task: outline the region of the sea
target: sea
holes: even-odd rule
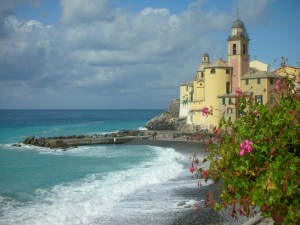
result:
[[[163,112],[163,110],[0,110],[0,225],[101,225],[128,224],[132,225],[163,224],[171,224],[177,212],[182,210],[179,203],[187,199],[176,194],[177,189],[197,186],[197,182],[193,179],[188,171],[189,156],[169,148],[144,145],[104,145],[82,146],[65,151],[24,145],[20,147],[13,147],[12,144],[22,141],[28,136],[45,137],[64,135],[87,135],[113,133],[120,130],[137,129],[144,129],[146,122]]]

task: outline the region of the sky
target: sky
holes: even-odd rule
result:
[[[220,58],[227,60],[227,41],[232,23],[237,17],[237,7],[239,17],[244,23],[250,37],[250,50],[251,60],[256,59],[269,64],[272,71],[279,67],[281,57],[287,58],[287,65],[298,67],[300,60],[300,23],[300,0],[0,0],[0,109],[166,109],[172,99],[179,98],[179,84],[193,80],[204,53],[209,53],[211,62]]]

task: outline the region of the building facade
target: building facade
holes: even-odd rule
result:
[[[259,103],[264,104],[268,102],[272,103],[275,100],[271,90],[275,89],[276,80],[280,77],[273,73],[268,72],[268,65],[257,60],[250,62],[249,47],[250,39],[244,24],[241,20],[237,19],[232,23],[230,34],[227,39],[228,51],[228,60],[226,61],[219,59],[213,62],[210,62],[209,54],[205,53],[196,73],[194,80],[180,84],[180,110],[179,117],[187,117],[187,124],[191,130],[206,129],[210,130],[219,124],[219,120],[223,117],[233,120],[240,115],[235,105],[237,95],[235,91],[239,89],[247,92],[253,99]],[[202,108],[208,107],[212,115],[208,116],[203,116]]]

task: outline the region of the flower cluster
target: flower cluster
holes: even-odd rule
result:
[[[240,144],[240,156],[243,156],[244,155],[247,150],[249,154],[250,153],[253,151],[252,144],[253,146],[253,142],[248,140],[247,138],[246,140],[245,140],[241,143]]]
[[[243,95],[243,91],[239,88],[235,89],[235,91],[236,95],[241,96]]]
[[[192,174],[193,173],[199,169],[193,165],[190,167],[189,166],[189,170]]]
[[[209,113],[209,109],[206,107],[205,106],[202,110],[202,116],[206,116],[207,117]]]
[[[281,82],[282,81],[278,80],[276,82],[275,90],[277,90],[275,91],[279,93],[280,92],[282,87]]]

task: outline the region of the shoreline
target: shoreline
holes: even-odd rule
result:
[[[173,148],[175,151],[186,154],[190,153],[192,157],[193,152],[194,153],[205,153],[204,144],[199,141],[176,140],[174,139],[150,139],[136,138],[129,142],[123,144],[128,145],[148,145],[160,147],[169,148]]]
[[[200,211],[196,212],[193,208],[195,207],[183,208],[176,213],[173,220],[169,225],[194,225],[203,224],[218,225],[222,224],[229,225],[242,225],[251,218],[241,217],[237,220],[230,217],[230,209],[219,211],[215,211],[212,207],[208,207],[202,206]],[[204,154],[206,151],[203,144],[199,141],[176,140],[172,139],[135,139],[129,142],[124,145],[147,145],[160,147],[167,148],[172,148],[176,151],[184,155],[189,155],[192,157],[193,154]],[[205,186],[199,187],[197,185],[197,181],[195,178],[195,187],[193,188],[187,187],[173,190],[175,194],[179,197],[184,197],[186,200],[186,202],[197,199],[199,201],[206,198],[207,195],[211,190],[214,194],[215,199],[220,193],[218,188],[220,184],[215,184],[213,183]],[[185,165],[185,169],[189,169]]]
[[[190,204],[189,207],[179,207],[177,211],[171,213],[170,217],[173,221],[165,225],[189,225],[206,224],[217,225],[221,224],[230,225],[242,225],[244,223],[252,218],[240,217],[238,221],[230,217],[230,209],[219,211],[215,211],[210,207],[206,207],[202,206],[200,211],[196,212]],[[192,157],[194,153],[201,155],[207,153],[204,145],[202,141],[193,141],[189,140],[184,136],[180,136],[175,138],[163,137],[156,137],[156,138],[141,136],[130,136],[133,138],[123,143],[119,144],[126,145],[144,145],[155,146],[165,148],[171,148],[180,153],[186,156]],[[183,204],[187,203],[191,200],[195,200],[200,201],[206,198],[209,191],[214,191],[215,199],[218,195],[218,188],[219,184],[210,184],[206,186],[200,187],[197,186],[197,181],[195,178],[195,184],[194,188],[187,187],[173,190],[174,194],[179,198],[183,198],[187,200]],[[184,168],[188,171],[188,168],[191,162],[186,161]],[[82,137],[76,140],[82,141]],[[165,133],[170,134],[169,132],[165,131]]]

